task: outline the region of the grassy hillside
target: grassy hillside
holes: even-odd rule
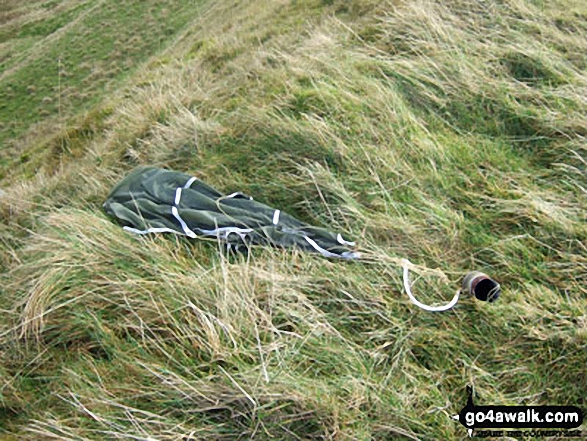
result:
[[[587,6],[583,0],[513,0],[480,2],[463,0],[345,1],[340,0],[221,1],[7,0],[0,9],[0,440],[45,439],[91,440],[300,439],[466,439],[465,429],[450,418],[465,404],[467,383],[475,386],[478,404],[578,405],[586,411],[587,316]],[[309,222],[346,233],[369,258],[363,262],[340,262],[292,251],[255,247],[247,257],[226,256],[221,246],[169,236],[134,237],[104,215],[101,206],[111,187],[136,165],[152,164],[191,173],[227,193],[240,190]],[[431,314],[412,305],[402,287],[400,258],[416,263],[413,291],[425,303],[447,302],[468,270],[488,271],[502,284],[502,299],[491,305],[464,297],[452,311]]]

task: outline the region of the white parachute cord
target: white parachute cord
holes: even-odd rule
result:
[[[433,306],[427,305],[417,300],[411,291],[410,285],[409,274],[409,268],[414,266],[410,261],[406,259],[402,259],[403,275],[403,279],[404,287],[411,301],[417,306],[424,310],[432,312],[436,312],[445,311],[451,308],[458,302],[461,290],[457,290],[453,298],[449,303],[445,305]]]

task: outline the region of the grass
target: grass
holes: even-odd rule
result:
[[[39,19],[29,21],[19,20],[16,24],[6,23],[2,37],[9,53],[18,51],[19,56],[9,57],[0,67],[5,71],[0,78],[1,101],[0,112],[0,142],[8,144],[7,152],[12,157],[18,148],[10,148],[12,141],[35,124],[41,124],[44,131],[49,124],[62,126],[66,118],[90,107],[102,98],[110,84],[116,84],[135,70],[137,66],[151,55],[162,50],[193,16],[194,4],[175,2],[132,1],[121,8],[118,3],[109,1],[91,2],[75,1],[68,9],[51,14],[45,11]],[[23,45],[23,41],[35,41],[32,46]],[[38,8],[45,9],[43,2]]]
[[[475,385],[478,404],[576,405],[585,409],[587,238],[586,216],[587,10],[583,2],[513,0],[497,3],[463,1],[345,2],[340,1],[182,2],[87,2],[9,2],[0,15],[1,146],[0,239],[0,439],[444,439],[465,439],[466,431],[449,417],[465,404],[467,384]],[[190,172],[226,192],[241,190],[309,222],[344,232],[370,257],[367,261],[341,263],[293,251],[257,248],[246,257],[226,256],[216,244],[164,236],[136,238],[127,234],[100,209],[110,189],[128,170],[146,163]],[[415,308],[404,293],[398,263],[403,257],[417,264],[414,291],[425,303],[447,302],[467,270],[486,270],[502,284],[503,296],[491,306],[465,297],[452,311],[432,314]]]

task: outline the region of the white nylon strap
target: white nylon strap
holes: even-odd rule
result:
[[[453,307],[458,301],[460,294],[460,289],[456,292],[452,300],[446,305],[432,306],[427,305],[417,300],[412,293],[410,287],[409,272],[409,268],[413,264],[408,260],[404,258],[402,263],[403,271],[403,279],[404,287],[410,299],[414,304],[422,309],[432,312],[436,312],[445,311]]]
[[[347,241],[343,239],[340,233],[337,236],[337,242],[343,245],[355,246],[355,242],[353,242]]]
[[[303,236],[306,241],[316,250],[321,254],[326,257],[336,258],[355,259],[361,257],[360,253],[350,252],[346,252],[339,254],[333,253],[321,247],[312,239],[307,236]]]
[[[193,177],[191,178],[190,178],[184,186],[183,188],[187,189],[188,188],[199,178]]]
[[[181,218],[179,214],[176,206],[172,206],[172,213],[175,218],[179,221],[185,234],[188,236],[192,238],[196,238],[197,236],[187,225],[183,219]]]
[[[222,199],[226,199],[233,198],[237,196],[241,196],[246,197],[250,200],[253,200],[253,198],[242,193],[243,192],[236,192],[229,194],[231,195],[223,196]]]
[[[238,235],[241,239],[246,240],[246,234],[254,231],[250,228],[228,227],[220,227],[213,230],[208,230],[198,229],[199,233],[209,236],[215,236],[223,239],[227,239],[229,234],[234,233]]]
[[[170,228],[164,227],[156,227],[150,228],[146,230],[141,230],[134,228],[126,226],[124,226],[123,229],[132,233],[142,235],[153,233],[160,233],[167,232],[177,234],[183,234],[179,232]]]
[[[183,189],[188,189],[197,178],[192,176],[183,187],[178,187],[175,194],[174,205],[172,208],[172,213],[175,218],[179,221],[184,232],[187,236],[192,238],[196,238],[197,236],[187,225],[184,220],[180,217],[177,206],[178,206],[180,202]]]

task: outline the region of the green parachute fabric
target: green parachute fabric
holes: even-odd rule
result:
[[[168,232],[195,238],[215,238],[238,250],[240,246],[259,245],[271,245],[286,248],[297,248],[332,258],[357,259],[361,254],[351,250],[355,243],[344,240],[340,234],[336,234],[322,228],[309,225],[283,212],[256,201],[251,197],[238,192],[225,195],[195,177],[179,172],[153,167],[138,167],[114,187],[104,204],[105,211],[118,219],[127,231],[137,234],[162,233]]]

